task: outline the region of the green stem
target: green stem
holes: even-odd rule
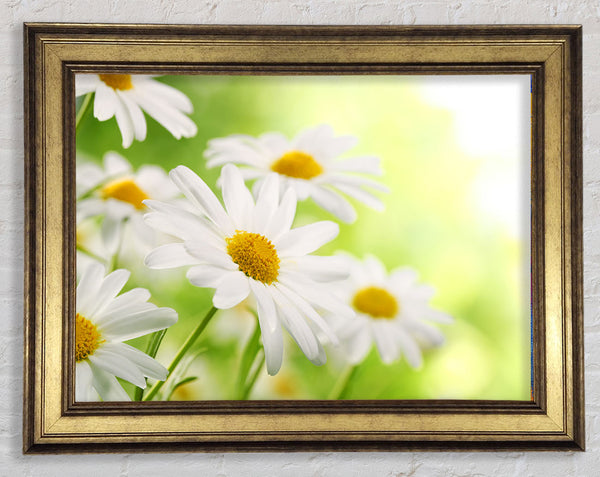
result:
[[[359,365],[353,365],[346,368],[340,377],[335,384],[330,393],[328,399],[344,399],[349,387],[351,382],[355,375]]]
[[[75,126],[76,132],[85,114],[88,110],[93,94],[94,93],[90,92],[84,98],[81,106],[79,110],[76,115]]]
[[[155,358],[159,347],[167,330],[168,329],[164,329],[155,332],[152,334],[150,339],[146,350],[146,354],[152,358]],[[144,389],[142,388],[136,387],[134,394],[134,401],[141,401],[144,393]]]
[[[124,236],[123,229],[128,221],[128,218],[124,218],[121,222],[120,226],[120,230],[117,247],[114,253],[111,257],[108,264],[108,272],[112,272],[118,268],[118,260],[122,245],[123,245],[123,240]]]
[[[258,353],[260,348],[259,340],[260,336],[260,327],[257,321],[253,332],[246,344],[241,357],[238,378],[236,388],[236,394],[239,399],[244,399],[240,396],[244,395],[246,383],[248,379],[248,375]]]
[[[264,349],[263,352],[253,373],[252,374],[248,383],[244,390],[244,392],[241,396],[240,400],[247,400],[249,396],[265,361]]]
[[[203,331],[217,311],[217,309],[213,306],[190,335],[178,351],[168,368],[168,374],[165,381],[157,381],[149,391],[147,395],[142,399],[145,401],[150,401],[156,395],[170,375],[171,375],[181,360]]]
[[[84,246],[77,244],[76,247],[77,250],[87,255],[95,260],[100,262],[101,263],[105,263],[106,261],[105,259],[87,249]]]
[[[80,201],[88,198],[94,195],[94,193],[103,187],[108,181],[109,180],[104,180],[83,193],[78,197],[77,196],[76,201]]]

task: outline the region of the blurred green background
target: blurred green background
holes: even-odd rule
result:
[[[399,266],[411,266],[419,272],[421,282],[436,287],[433,306],[455,317],[455,324],[440,327],[448,339],[441,347],[424,351],[424,367],[414,371],[404,361],[384,366],[374,349],[357,371],[344,397],[351,399],[530,399],[530,355],[528,257],[528,236],[513,231],[502,217],[519,215],[528,202],[508,200],[502,184],[521,183],[519,157],[499,154],[497,147],[477,154],[465,151],[458,142],[456,111],[427,98],[425,78],[410,76],[166,76],[158,79],[186,93],[194,105],[193,119],[199,128],[195,138],[177,140],[147,115],[148,138],[123,151],[115,119],[101,123],[88,114],[77,134],[78,157],[100,162],[105,151],[116,150],[137,167],[143,164],[158,164],[167,171],[182,163],[196,172],[220,195],[215,185],[220,169],[206,170],[203,155],[208,140],[236,133],[255,135],[278,130],[291,138],[304,128],[328,122],[339,135],[357,135],[360,143],[343,157],[365,154],[381,157],[384,174],[380,179],[392,192],[380,195],[387,209],[380,214],[352,200],[359,217],[353,225],[341,224],[338,238],[317,252],[322,255],[345,249],[358,257],[375,252],[390,270]],[[242,347],[252,330],[253,316],[233,311],[218,313],[195,346],[194,359],[185,368],[186,373],[199,379],[178,389],[172,398],[198,400],[231,399]],[[118,263],[134,271],[128,287],[147,286],[156,304],[177,309],[180,319],[167,333],[157,359],[165,365],[211,304],[212,291],[191,286],[184,277],[185,270],[149,271],[140,264],[144,256],[125,254]],[[336,350],[328,350],[328,364],[318,368],[310,363],[291,340],[286,341],[283,367],[277,376],[269,377],[263,368],[250,399],[325,399],[346,366]],[[299,204],[296,225],[332,217],[308,201]],[[490,200],[503,211],[496,215],[480,205]],[[147,337],[132,342],[144,351]],[[501,169],[506,174],[482,173]],[[511,134],[498,129],[495,135]]]

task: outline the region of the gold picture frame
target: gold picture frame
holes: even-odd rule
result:
[[[547,449],[584,450],[582,258],[581,26],[310,26],[230,26],[62,24],[24,24],[26,221],[25,246],[24,453],[159,451],[247,451],[487,449]],[[533,352],[533,401],[231,401],[99,403],[74,403],[73,323],[75,294],[75,133],[74,74],[100,71],[140,73],[349,74],[528,74],[532,75],[531,260]]]

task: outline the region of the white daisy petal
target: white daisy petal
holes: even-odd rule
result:
[[[77,203],[77,219],[79,223],[86,218],[101,215],[105,212],[105,203],[103,200],[92,198],[88,198],[90,199],[85,199]]]
[[[317,339],[308,325],[296,308],[277,288],[273,287],[270,291],[273,298],[277,306],[277,311],[282,320],[284,326],[309,360],[314,360],[319,354]]]
[[[254,209],[254,215],[253,220],[255,230],[259,232],[264,233],[267,227],[278,207],[279,203],[279,182],[277,174],[271,174],[266,177],[262,184],[257,195],[256,205]]]
[[[281,284],[277,284],[276,287],[286,298],[296,306],[298,310],[304,314],[308,318],[324,333],[332,344],[337,345],[339,344],[339,340],[330,327],[321,316],[314,309],[314,308],[299,295],[291,290],[287,287]]]
[[[380,175],[382,172],[380,166],[380,160],[378,157],[370,156],[362,156],[343,160],[338,162],[331,168],[334,170],[347,172],[364,173],[376,175]]]
[[[379,322],[374,322],[372,325],[372,329],[375,343],[382,360],[386,364],[390,364],[399,358],[399,350],[395,343],[391,334],[386,326]]]
[[[110,344],[101,347],[92,355],[88,358],[92,365],[105,371],[117,377],[124,379],[141,388],[145,388],[145,381],[143,373],[136,366],[123,356],[110,348]]]
[[[156,306],[146,301],[151,297],[149,291],[143,288],[136,288],[126,292],[111,300],[103,310],[94,316],[95,322],[97,325],[101,325],[105,322],[117,318],[117,319],[142,310],[147,308],[148,306],[150,310]]]
[[[86,360],[76,363],[75,370],[75,397],[76,401],[81,402],[96,401],[98,400],[98,396],[97,392],[94,392],[93,383],[93,374],[88,363]]]
[[[333,140],[335,140],[333,128],[327,124],[322,124],[318,126],[302,130],[292,141],[292,148],[297,150],[304,151],[313,154],[317,154],[324,149],[324,145]],[[353,136],[348,136],[346,140],[342,140],[345,144],[348,140],[348,148],[354,147],[356,140]],[[341,152],[344,152],[344,148]]]
[[[219,267],[205,264],[201,266],[196,266],[189,269],[186,276],[192,285],[199,287],[204,287],[217,288],[221,280],[231,272],[229,270]]]
[[[398,290],[405,290],[411,288],[417,279],[417,271],[407,268],[400,268],[395,270],[390,273],[389,282]]]
[[[98,75],[92,74],[77,74],[75,77],[75,91],[76,97],[95,91],[100,81]]]
[[[119,217],[115,217],[111,215],[107,215],[102,223],[101,230],[101,235],[103,243],[107,251],[113,256],[119,247],[121,235],[121,231],[123,224],[123,220]]]
[[[144,259],[144,264],[148,267],[154,269],[176,268],[177,267],[192,265],[200,262],[187,252],[183,243],[170,243],[158,247],[149,252]]]
[[[274,242],[281,257],[294,257],[306,255],[318,249],[335,238],[339,232],[339,225],[330,221],[321,221],[292,229]]]
[[[266,227],[265,233],[272,241],[276,241],[283,234],[289,231],[292,225],[295,215],[297,202],[295,192],[291,189],[287,189],[282,199],[279,207],[275,212]]]
[[[326,364],[327,360],[327,356],[325,351],[322,345],[319,341],[317,341],[318,351],[317,356],[311,361],[314,365],[319,366]]]
[[[142,89],[132,90],[131,94],[138,105],[166,129],[177,139],[184,137],[193,137],[197,132],[197,128],[194,122],[184,114],[163,100],[155,96],[149,91]]]
[[[108,177],[112,177],[128,175],[132,172],[132,168],[128,161],[123,157],[119,154],[115,152],[109,152],[104,155],[103,160],[103,166],[105,170]]]
[[[265,355],[265,362],[268,374],[273,375],[277,374],[282,364],[283,354],[283,339],[281,327],[276,311],[274,302],[270,294],[264,290],[264,285],[249,279],[251,288],[256,297],[258,318],[259,322]]]
[[[113,325],[120,322],[129,320],[136,317],[141,314],[150,312],[154,312],[157,308],[154,304],[147,302],[141,303],[129,303],[126,307],[124,306],[115,311],[105,311],[100,315],[94,316],[94,322],[100,330],[112,329]],[[120,341],[119,336],[115,340]],[[111,339],[116,337],[112,336]]]
[[[112,351],[134,364],[141,372],[144,376],[163,381],[166,379],[168,372],[166,368],[157,361],[146,354],[131,346],[124,343],[112,343],[103,347],[106,349],[109,345]]]
[[[281,367],[283,358],[283,336],[281,328],[279,324],[275,330],[271,330],[267,327],[263,327],[262,321],[260,321],[261,314],[259,310],[259,320],[261,323],[261,333],[265,355],[265,363],[268,374],[272,376],[277,374]]]
[[[268,154],[275,158],[279,157],[292,147],[284,135],[278,132],[268,132],[261,135],[256,142],[257,142],[260,149],[263,154]]]
[[[371,282],[378,284],[383,284],[386,278],[386,272],[385,268],[383,264],[378,258],[373,255],[368,254],[365,258],[363,262],[366,278]]]
[[[128,270],[120,269],[111,273],[105,277],[100,287],[96,293],[94,303],[90,303],[87,312],[91,315],[95,315],[99,314],[109,305],[111,301],[122,289],[130,277],[130,273]]]
[[[310,195],[315,186],[316,180],[314,184],[311,182],[305,180],[292,178],[285,178],[282,182],[284,186],[291,187],[296,193],[298,201],[302,201],[307,199]]]
[[[381,192],[389,193],[390,189],[383,184],[367,177],[334,172],[332,173],[325,174],[321,177],[326,178],[325,183],[330,182],[335,187],[339,184],[343,184],[348,186],[363,187],[368,187]],[[315,181],[320,183],[322,181]]]
[[[227,163],[223,168],[221,172],[221,176],[223,184],[223,198],[227,212],[235,225],[236,229],[249,230],[254,206],[254,201],[250,192],[246,187],[242,176],[237,167]]]
[[[92,385],[101,397],[103,401],[130,401],[131,399],[122,387],[118,382],[115,376],[95,365],[89,365],[93,376]]]
[[[351,318],[343,317],[329,317],[329,320],[335,320],[335,330],[340,340],[349,340],[356,335],[365,335],[371,337],[370,323],[367,317],[361,315],[357,315]]]
[[[209,244],[191,240],[184,242],[185,250],[193,257],[203,263],[214,265],[231,271],[238,270],[238,265],[233,262],[230,255],[223,251],[209,245]]]
[[[423,317],[424,318],[430,321],[436,322],[442,324],[451,324],[454,322],[454,318],[447,314],[437,310],[429,309]]]
[[[239,136],[233,138],[220,138],[209,140],[204,156],[208,159],[206,167],[211,168],[221,166],[227,163],[233,163],[243,165],[258,167],[264,166],[266,161],[261,156],[253,143],[248,144],[246,139]]]
[[[139,141],[145,140],[147,132],[147,125],[142,111],[138,105],[128,96],[126,92],[122,92],[118,91],[117,94],[125,107],[130,118],[134,133],[135,138]]]
[[[170,172],[170,176],[175,183],[188,199],[200,207],[201,211],[205,212],[208,218],[216,224],[225,234],[229,235],[234,232],[233,224],[216,197],[207,185],[195,174],[188,168],[184,166],[179,166]]]
[[[117,123],[122,135],[122,147],[126,148],[130,147],[133,141],[134,137],[134,124],[129,112],[126,106],[120,98],[115,102],[115,116]]]
[[[171,326],[177,322],[177,313],[173,310],[169,308],[155,308],[133,313],[121,319],[114,319],[103,324],[101,330],[102,336],[111,341],[126,341],[149,333],[167,328]]]
[[[208,243],[215,248],[223,248],[225,243],[224,239],[216,234],[214,229],[214,225],[206,219],[197,216],[174,205],[151,200],[147,200],[143,203],[149,208],[157,212],[145,214],[144,219],[148,225],[163,232],[177,237],[183,240],[191,240],[195,239],[199,241]]]
[[[312,188],[310,196],[322,208],[326,210],[341,220],[346,223],[352,223],[356,221],[357,215],[356,211],[348,201],[339,194],[324,187],[316,186]]]
[[[92,307],[96,299],[96,294],[102,283],[104,277],[105,271],[104,267],[98,263],[93,263],[87,267],[76,289],[76,302],[78,311],[87,314],[88,308]]]
[[[263,173],[260,171],[247,168],[243,168],[239,170],[241,172],[244,179],[244,181],[251,181],[255,179],[259,178],[263,176]],[[217,185],[220,187],[220,184]],[[208,168],[208,164],[207,162],[207,166]]]
[[[217,288],[213,297],[213,304],[216,308],[223,309],[229,309],[243,301],[248,295],[250,291],[249,280],[242,272],[229,272],[219,283]]]
[[[143,87],[152,93],[157,97],[162,97],[177,109],[185,113],[189,114],[193,112],[193,107],[192,103],[188,97],[177,89],[160,82],[152,79],[148,79],[143,82]]]
[[[422,364],[422,356],[421,351],[419,347],[415,341],[403,330],[399,327],[391,327],[399,344],[401,349],[409,364],[414,368],[419,368]]]
[[[345,348],[349,361],[354,364],[358,364],[364,360],[368,354],[373,344],[373,336],[370,327],[366,327],[362,326],[359,331],[353,334],[347,339]]]
[[[385,208],[382,201],[378,198],[372,194],[360,188],[339,183],[335,186],[340,190],[349,196],[359,201],[373,209],[381,213]]]
[[[404,321],[407,329],[414,335],[419,337],[429,345],[434,346],[440,346],[445,340],[444,334],[436,327],[425,322],[412,319],[405,319]]]
[[[273,331],[277,328],[279,324],[277,320],[276,313],[272,299],[265,285],[255,280],[249,280],[249,284],[252,292],[256,298],[259,310],[259,317],[263,323],[267,325],[269,331]],[[266,328],[261,325],[261,329]],[[262,317],[261,314],[261,309],[262,311]]]
[[[165,172],[163,168],[158,166],[145,164],[139,167],[136,174],[136,183],[150,196],[158,200],[165,200],[169,201],[178,196],[181,195],[179,189],[169,180],[165,180]]]
[[[353,317],[355,313],[347,304],[343,303],[330,293],[324,289],[322,285],[315,282],[311,282],[298,274],[287,272],[280,273],[279,282],[280,282],[297,293],[310,303],[337,315]]]
[[[300,273],[306,274],[313,280],[320,282],[324,282],[339,281],[348,278],[350,270],[345,259],[338,256],[319,256],[308,255],[293,259],[294,269]]]
[[[105,121],[111,118],[115,115],[116,109],[119,101],[113,89],[108,87],[104,83],[100,83],[96,89],[94,101],[94,116],[100,121]]]

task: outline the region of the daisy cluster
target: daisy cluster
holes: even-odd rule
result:
[[[133,248],[144,253],[143,265],[151,269],[185,268],[188,281],[198,287],[214,289],[212,305],[219,310],[248,305],[257,316],[267,373],[274,376],[283,367],[284,333],[288,333],[309,361],[318,366],[326,363],[328,346],[338,346],[353,366],[362,362],[374,345],[384,363],[392,363],[403,356],[413,368],[422,365],[421,348],[441,344],[443,335],[433,323],[449,323],[451,317],[428,306],[434,289],[418,283],[415,271],[407,268],[388,271],[375,255],[359,259],[342,252],[330,256],[314,255],[322,247],[336,238],[341,230],[337,221],[350,224],[358,220],[352,199],[380,212],[385,206],[377,194],[388,192],[387,187],[373,178],[382,174],[379,157],[367,156],[339,159],[358,143],[354,136],[337,136],[328,124],[306,129],[290,140],[275,131],[256,137],[236,135],[210,140],[205,153],[207,168],[220,167],[220,199],[200,176],[182,164],[166,174],[160,166],[144,165],[135,172],[127,160],[112,151],[104,155],[103,167],[90,163],[77,166],[77,209],[79,265],[87,263],[78,285],[75,347],[77,400],[128,400],[128,395],[119,384],[117,377],[144,389],[147,379],[166,380],[168,371],[152,357],[128,345],[125,340],[166,329],[177,321],[177,313],[172,308],[160,308],[148,302],[150,292],[138,288],[119,295],[130,273],[123,269],[113,270],[125,237],[135,244]],[[196,135],[196,126],[188,116],[192,111],[191,101],[182,93],[150,77],[138,75],[104,74],[77,76],[76,95],[93,94],[93,114],[100,122],[116,117],[125,148],[146,138],[145,110],[177,139]],[[310,200],[330,214],[331,219],[294,227],[298,201]],[[92,233],[84,234],[83,224],[92,221]]]

